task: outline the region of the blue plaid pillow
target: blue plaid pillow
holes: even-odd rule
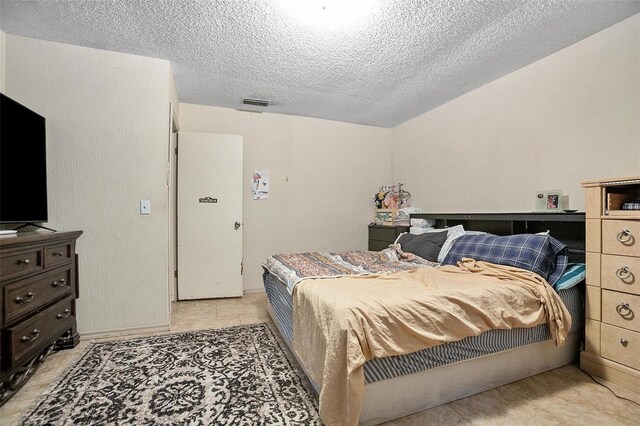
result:
[[[488,234],[486,235],[467,235],[457,238],[442,264],[455,264],[465,256],[479,261],[483,261],[525,269],[539,274],[553,286],[565,270],[568,260],[568,250],[566,245],[548,235],[520,234],[508,236],[499,236]]]

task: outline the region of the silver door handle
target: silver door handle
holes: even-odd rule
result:
[[[237,220],[234,225],[234,229],[237,230],[239,229],[241,225],[239,221],[238,223]]]

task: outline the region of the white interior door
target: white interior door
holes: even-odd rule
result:
[[[243,137],[236,135],[179,132],[178,139],[178,300],[243,296],[242,271],[242,165]]]

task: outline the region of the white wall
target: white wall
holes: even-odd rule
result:
[[[244,288],[249,291],[262,288],[261,264],[270,255],[283,252],[314,251],[363,250],[367,248],[367,225],[373,217],[373,195],[379,186],[390,183],[391,168],[389,136],[391,130],[324,120],[275,114],[242,112],[230,109],[185,104],[180,105],[180,131],[239,134],[244,137],[243,211],[244,219],[243,247],[244,269]],[[252,200],[250,184],[253,170],[270,170],[270,198],[266,200]]]
[[[170,103],[172,104],[174,121],[177,125],[178,121],[179,115],[179,99],[175,82],[173,71],[171,67],[169,67],[169,93]]]
[[[640,174],[640,15],[636,15],[541,60],[394,128],[392,133],[394,179],[408,184],[417,205],[429,212],[478,212],[531,211],[534,207],[534,191],[547,189],[561,189],[570,196],[570,208],[584,210],[584,192],[579,183],[584,180]]]
[[[170,140],[168,146],[169,150],[167,158],[167,180],[168,184],[167,191],[167,215],[168,219],[167,226],[167,268],[169,292],[169,298],[170,302],[175,301],[177,292],[176,281],[174,273],[177,269],[176,256],[177,245],[176,236],[176,200],[175,177],[176,166],[174,153],[176,145],[176,134],[179,121],[179,100],[173,72],[171,66],[169,69],[169,96],[171,107]],[[171,309],[174,306],[170,305]]]
[[[6,54],[5,55],[6,47],[5,49],[6,42],[6,34],[0,29],[0,92],[4,93],[5,89],[5,81],[6,69],[5,65],[6,59],[5,60]]]
[[[79,333],[88,333],[150,327],[166,328],[168,323],[167,238],[167,198],[166,173],[168,161],[170,64],[166,61],[7,35],[6,40],[6,94],[47,118],[47,143],[49,214],[48,226],[61,230],[84,230],[78,244],[81,298],[77,301]],[[139,215],[140,199],[151,200],[151,216]]]

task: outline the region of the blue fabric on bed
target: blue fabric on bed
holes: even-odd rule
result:
[[[552,285],[557,281],[564,271],[568,262],[568,250],[566,245],[547,235],[521,234],[506,236],[488,235],[465,235],[459,238],[454,242],[453,246],[441,264],[455,264],[464,257],[472,258],[479,261],[483,261],[525,269],[536,273],[543,277]]]
[[[568,289],[574,286],[583,281],[586,277],[586,264],[582,263],[571,263],[567,265],[567,266],[565,271],[555,284],[554,287],[556,291]]]

